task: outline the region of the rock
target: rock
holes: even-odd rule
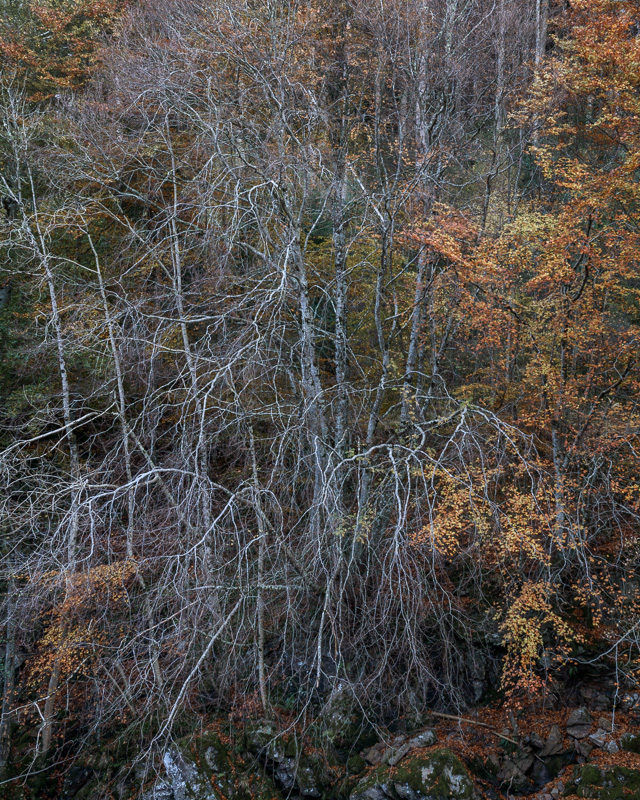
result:
[[[640,735],[638,734],[625,733],[620,738],[620,743],[623,750],[629,752],[640,754]]]
[[[512,757],[514,764],[525,774],[530,770],[534,762],[534,757],[531,752],[530,748],[522,747]]]
[[[534,748],[538,749],[542,749],[545,743],[541,736],[534,732],[529,737],[529,742]]]
[[[70,800],[78,795],[81,790],[88,782],[93,775],[93,770],[83,765],[81,766],[75,765],[69,769],[65,775],[63,783],[62,791],[60,795],[60,800]]]
[[[553,725],[545,743],[540,753],[540,756],[545,757],[558,754],[563,751],[563,737],[557,725]]]
[[[612,754],[616,753],[620,751],[620,749],[616,742],[612,739],[606,744],[605,748],[608,753]]]
[[[584,687],[580,693],[584,702],[587,706],[595,711],[609,711],[612,705],[613,691],[611,696],[593,687]]]
[[[377,744],[361,753],[362,758],[370,764],[374,766],[379,766],[386,749],[385,743],[377,743]]]
[[[581,741],[577,741],[575,747],[577,754],[586,760],[588,759],[592,751],[594,746],[586,739]]]
[[[509,759],[504,759],[498,778],[506,790],[514,790],[519,793],[531,788],[531,783],[525,774],[513,760]]]
[[[142,800],[174,800],[174,795],[170,784],[158,779],[151,790],[150,790],[144,794]]]
[[[621,708],[626,711],[633,711],[640,708],[640,693],[634,692],[625,694],[622,698],[621,704]]]
[[[406,743],[397,748],[391,748],[384,753],[381,762],[383,764],[388,764],[393,767],[411,750],[410,744]]]
[[[396,768],[386,765],[380,766],[360,781],[350,795],[350,800],[427,800],[479,800],[480,796],[464,765],[450,750],[442,748],[428,753],[423,751],[406,757]]]
[[[164,753],[163,762],[168,780],[161,782],[160,787],[161,792],[165,792],[167,783],[170,787],[172,800],[217,800],[215,795],[205,776],[199,773],[198,769],[193,762],[185,758],[176,747],[171,747]],[[156,800],[159,794],[155,793],[149,796]]]
[[[389,793],[389,784],[380,784],[368,787],[359,794],[357,796],[359,800],[388,800],[391,796]],[[353,798],[353,795],[349,796]]]
[[[590,742],[595,746],[600,748],[604,748],[608,740],[608,736],[607,732],[599,728],[594,734],[592,734],[588,737]]]
[[[572,737],[576,739],[582,739],[588,736],[591,730],[593,722],[593,717],[585,707],[583,707],[573,711],[569,717],[567,723],[567,733]]]
[[[322,733],[330,745],[339,750],[347,747],[352,753],[354,749],[360,749],[366,744],[372,744],[362,740],[367,738],[368,731],[360,708],[351,690],[344,684],[339,683],[332,691],[321,712],[322,725]]]
[[[249,726],[236,744],[236,748],[231,747],[229,741],[213,731],[186,741],[182,746],[183,759],[190,762],[189,753],[192,748],[198,764],[198,779],[201,785],[205,784],[217,800],[251,800],[257,797],[266,800],[280,800],[280,796],[272,779],[266,776],[256,757],[256,753],[276,752],[286,759],[286,745],[282,738],[274,737],[275,727],[263,721],[254,727]],[[235,748],[253,750],[246,759]],[[208,795],[196,794],[188,796],[189,800],[199,800],[203,797],[208,799]],[[266,761],[266,756],[262,755],[259,760]],[[172,795],[170,800],[176,800]]]
[[[531,773],[531,777],[534,783],[535,787],[540,788],[544,787],[551,780],[552,776],[546,763],[540,759],[535,759]]]
[[[583,798],[594,798],[594,800],[629,800],[640,797],[640,771],[620,766],[605,767],[601,769],[592,764],[574,767],[572,782],[566,785],[565,795],[576,795]]]
[[[496,754],[491,753],[487,756],[486,763],[486,768],[493,774],[497,775],[500,770],[501,765],[500,760]]]
[[[430,728],[411,738],[408,743],[413,748],[433,746],[437,741],[437,735],[435,731]]]
[[[392,767],[397,765],[412,749],[433,746],[437,741],[437,734],[432,730],[425,730],[408,740],[405,735],[397,736],[386,749],[384,743],[379,743],[363,753],[363,757],[371,764],[375,766],[387,764]]]
[[[612,727],[612,718],[600,717],[598,720],[597,727],[611,734],[613,728]]]

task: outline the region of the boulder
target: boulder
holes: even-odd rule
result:
[[[298,740],[292,736],[284,736],[279,733],[274,723],[270,721],[263,721],[255,725],[249,727],[245,733],[245,741],[249,750],[259,758],[265,766],[266,772],[271,775],[276,786],[287,794],[298,795],[302,797],[320,798],[333,780],[321,755],[315,752],[309,753],[304,752]]]
[[[463,763],[448,749],[443,748],[434,751],[418,750],[406,757],[397,766],[383,765],[372,771],[358,783],[350,795],[351,800],[479,800],[480,795]]]
[[[595,733],[591,734],[589,737],[589,741],[596,747],[605,748],[610,738],[606,731],[601,729],[597,729]]]
[[[504,789],[511,793],[515,791],[519,793],[531,789],[531,783],[522,769],[512,759],[505,759],[498,774],[498,778]]]
[[[540,757],[546,757],[559,754],[563,751],[563,737],[557,725],[553,725],[543,747],[540,752]]]
[[[370,732],[370,726],[367,724],[361,709],[350,689],[345,684],[338,684],[331,693],[322,709],[320,731],[327,744],[338,750],[347,749],[351,752],[355,749],[361,749],[363,745],[373,743],[370,738],[367,742]]]
[[[379,766],[385,753],[387,748],[385,744],[380,742],[366,750],[362,751],[362,758],[368,763],[373,766]]]
[[[545,743],[541,736],[534,732],[528,737],[530,745],[537,749],[541,749],[544,747]]]
[[[428,729],[410,738],[408,743],[411,748],[429,747],[434,745],[437,741],[437,735],[435,731],[430,729]]]
[[[587,737],[591,730],[594,720],[592,716],[586,708],[582,707],[573,711],[569,717],[567,723],[567,733],[572,737],[576,739],[583,739]]]
[[[578,755],[586,760],[588,759],[592,751],[594,746],[586,738],[585,740],[577,741],[575,748]]]
[[[231,751],[216,733],[207,733],[192,740],[179,743],[180,747],[173,746],[167,749],[163,757],[165,776],[157,779],[152,787],[143,796],[143,800],[252,800],[257,797],[263,800],[282,800],[272,780],[256,767],[254,759],[245,760]]]
[[[186,757],[175,747],[170,747],[165,751],[163,759],[166,775],[166,779],[158,779],[150,790],[144,794],[144,800],[219,800],[206,776],[199,771],[195,763]]]

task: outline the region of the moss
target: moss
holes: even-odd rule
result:
[[[349,758],[347,762],[347,770],[349,774],[354,775],[358,774],[362,772],[366,769],[367,765],[365,761],[362,757],[358,755],[354,755]]]
[[[591,784],[596,785],[601,782],[602,776],[600,769],[593,765],[586,765],[582,767],[580,778],[582,784]]]
[[[565,795],[575,794],[580,797],[596,800],[633,800],[640,797],[640,771],[618,766],[600,770],[592,765],[585,765],[574,769],[574,781],[566,786]]]
[[[195,742],[198,764],[199,768],[206,773],[210,777],[214,774],[231,772],[231,767],[230,756],[228,747],[222,742],[218,734],[211,732],[197,738]],[[189,750],[184,750],[184,754],[188,757],[192,757]]]
[[[393,785],[407,786],[416,793],[427,795],[434,800],[438,798],[453,798],[457,800],[470,800],[478,796],[475,787],[464,765],[450,750],[445,748],[434,751],[430,750],[415,751],[413,755],[402,760],[399,765],[393,768],[382,766],[374,770],[359,782],[352,796],[353,800],[363,797],[368,790],[378,785]]]
[[[636,734],[626,733],[621,737],[620,741],[622,749],[629,752],[640,754],[640,735]]]

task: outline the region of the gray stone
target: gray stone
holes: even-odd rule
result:
[[[520,769],[522,773],[528,773],[534,762],[534,758],[529,748],[522,748],[515,753],[512,759],[515,765]]]
[[[561,753],[563,750],[563,738],[560,730],[557,725],[553,725],[545,743],[540,753],[542,757],[552,756]]]
[[[174,797],[171,785],[159,779],[150,790],[143,795],[143,800],[174,800]]]
[[[208,746],[204,752],[204,758],[206,764],[212,772],[217,773],[223,770],[224,766],[221,762],[220,757],[217,751],[213,746]]]
[[[437,741],[437,735],[434,730],[428,729],[411,738],[408,743],[412,748],[427,747],[433,746]]]
[[[601,769],[592,764],[574,767],[572,781],[566,786],[566,794],[597,800],[621,800],[626,797],[630,800],[640,797],[640,771],[620,766],[605,767]]]
[[[413,789],[411,787],[408,783],[394,783],[393,788],[399,800],[420,800],[421,795]]]
[[[492,753],[488,755],[485,763],[490,772],[497,775],[500,769],[500,760],[496,754]]]
[[[577,754],[586,760],[588,759],[593,749],[593,744],[590,743],[588,739],[584,739],[576,742],[575,748]]]
[[[600,748],[604,748],[607,742],[608,738],[607,732],[599,728],[594,734],[592,734],[588,737],[590,742],[595,746]]]
[[[520,792],[530,787],[530,783],[523,771],[518,766],[515,762],[510,759],[505,759],[500,770],[497,777],[506,788]]]
[[[622,709],[627,711],[631,711],[635,709],[640,708],[640,693],[632,692],[624,695],[622,699],[621,704]]]
[[[529,741],[532,746],[537,749],[542,749],[545,743],[541,736],[534,732],[529,737]]]
[[[333,689],[322,710],[321,716],[324,724],[324,734],[330,743],[338,748],[347,746],[351,747],[362,733],[363,717],[353,693],[346,684],[338,683]]]
[[[588,736],[591,730],[593,722],[593,717],[585,707],[583,707],[573,711],[569,717],[567,723],[567,733],[575,739],[582,739]]]
[[[384,785],[367,787],[362,793],[358,795],[358,800],[387,800],[391,797],[386,791],[388,787]]]
[[[169,783],[171,787],[173,800],[217,800],[204,775],[200,774],[195,764],[183,756],[177,748],[171,747],[165,752],[163,761]]]
[[[380,763],[387,764],[392,767],[396,765],[411,749],[410,743],[406,743],[397,748],[391,748],[385,752]]]
[[[383,743],[379,743],[374,746],[366,750],[361,753],[363,759],[373,766],[379,766],[385,751],[385,747]]]

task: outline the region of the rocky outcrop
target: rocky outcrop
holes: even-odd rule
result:
[[[576,795],[582,798],[592,798],[596,800],[631,800],[635,798],[640,798],[640,771],[620,766],[599,768],[591,763],[574,768],[573,779],[565,788],[564,795]]]
[[[447,748],[437,749],[419,749],[408,755],[396,766],[386,764],[374,769],[360,781],[350,795],[350,800],[478,800],[480,795],[464,764]]]
[[[152,786],[143,796],[144,800],[253,800],[258,797],[262,800],[283,800],[273,782],[252,762],[232,753],[218,734],[210,733],[199,737],[190,742],[183,742],[180,747],[170,747],[164,752],[163,761],[165,775],[158,778]]]
[[[22,800],[84,800],[112,796],[127,800],[142,797],[146,800],[388,800],[477,800],[482,792],[486,798],[526,797],[538,791],[540,800],[559,800],[566,788],[576,796],[601,800],[640,800],[640,734],[627,713],[615,716],[581,707],[570,711],[533,720],[511,714],[506,728],[495,728],[479,717],[469,719],[434,713],[421,719],[438,725],[438,735],[434,729],[412,730],[404,718],[394,723],[397,732],[372,745],[370,728],[368,744],[362,745],[363,723],[347,694],[336,693],[304,733],[285,716],[234,723],[221,717],[211,721],[208,731],[196,733],[166,748],[155,764],[141,760],[137,767],[118,754],[103,747],[68,769],[57,792],[34,790]],[[8,790],[0,794],[3,800],[15,800]]]
[[[151,789],[144,796],[144,800],[218,800],[216,794],[204,775],[199,770],[195,763],[185,758],[178,748],[172,747],[164,753],[163,762],[166,773],[166,778],[157,780]]]
[[[274,723],[269,721],[263,721],[248,728],[245,734],[245,743],[248,748],[262,763],[267,774],[271,775],[276,786],[288,796],[307,798],[320,798],[335,780],[325,757],[316,752],[305,752],[297,738],[292,735],[287,736],[279,733]]]

